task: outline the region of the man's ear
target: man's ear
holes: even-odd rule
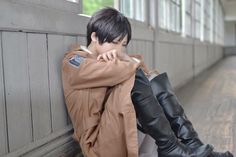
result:
[[[98,40],[98,39],[95,32],[92,32],[91,35],[91,39],[93,42],[97,42]]]

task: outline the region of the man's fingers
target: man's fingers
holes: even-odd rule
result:
[[[115,60],[117,57],[117,52],[116,51],[112,51],[112,55]]]
[[[107,56],[110,61],[111,59],[112,61],[113,57],[110,51],[109,53],[108,51]]]
[[[100,60],[102,56],[100,55],[98,55],[97,60]]]
[[[105,52],[104,54],[102,54],[103,59],[107,62],[108,60],[108,58]]]
[[[117,58],[118,54],[117,56],[117,52],[114,48],[113,50],[111,50],[102,54],[98,55],[97,60],[103,59],[103,60],[107,62],[107,61],[112,60],[116,58]]]

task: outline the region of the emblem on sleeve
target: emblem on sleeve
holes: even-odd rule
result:
[[[69,61],[70,64],[75,67],[78,68],[82,62],[83,62],[85,58],[79,55],[75,55],[77,56],[73,56]]]

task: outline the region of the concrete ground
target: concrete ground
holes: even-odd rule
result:
[[[225,58],[206,71],[202,73],[196,78],[177,91],[177,95],[184,108],[185,111],[188,117],[192,122],[194,126],[202,140],[206,143],[212,144],[215,148],[216,151],[221,151],[230,150],[235,156],[236,152],[236,56],[233,56]]]

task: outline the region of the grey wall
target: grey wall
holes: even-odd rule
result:
[[[233,21],[229,22],[225,22],[225,36],[224,51],[224,56],[235,55],[236,55],[236,23]]]
[[[41,147],[50,147],[53,149],[62,145],[71,143],[72,140],[70,136],[65,136],[66,134],[70,134],[71,126],[66,110],[64,102],[60,76],[60,63],[68,45],[76,41],[76,36],[70,36],[47,34],[42,34],[22,32],[1,31],[1,59],[1,86],[1,112],[3,112],[0,125],[1,141],[0,139],[1,147],[0,155],[7,154],[10,156],[18,156],[27,153],[33,149]],[[53,146],[49,143],[53,140],[58,141]],[[40,155],[47,153],[50,151],[45,149]]]
[[[2,0],[0,3],[0,96],[0,156],[8,157],[19,156],[60,156],[58,155],[70,156],[79,151],[78,144],[72,139],[71,135],[73,131],[66,109],[62,91],[60,65],[64,54],[67,50],[69,45],[78,42],[85,46],[85,39],[86,25],[89,18],[76,14],[82,10],[78,4],[70,3],[63,0],[36,1],[30,0]],[[213,64],[222,57],[222,47],[205,43],[182,37],[162,31],[148,27],[147,23],[142,23],[131,20],[133,31],[133,38],[128,48],[128,53],[139,53],[144,56],[146,64],[152,68],[156,68],[161,72],[168,72],[169,76],[174,87],[179,87]],[[152,1],[153,5],[157,7],[156,1]],[[156,18],[155,13],[151,14]]]
[[[224,46],[230,46],[228,47],[232,46],[236,46],[236,32],[235,28],[236,26],[235,22],[225,22],[225,35]]]
[[[161,72],[167,72],[174,88],[179,88],[187,82],[211,66],[223,57],[223,47],[219,45],[212,44],[207,42],[200,42],[200,40],[187,37],[181,37],[181,35],[174,33],[170,33],[163,30],[159,29],[156,34],[155,47],[155,54],[154,52],[155,60],[154,64],[156,68]]]
[[[225,46],[224,49],[224,56],[226,57],[227,56],[236,55],[236,46]]]
[[[73,12],[73,8],[77,8],[69,3],[64,3],[65,1],[60,0],[56,6],[58,8],[52,8],[51,1],[32,1],[28,0],[18,1],[6,1],[0,1],[1,18],[0,23],[0,121],[0,156],[8,157],[19,156],[71,156],[80,151],[79,146],[71,137],[73,131],[70,120],[68,116],[64,100],[61,81],[61,61],[69,46],[74,43],[78,43],[86,45],[85,39],[86,25],[89,17],[79,16]],[[129,53],[139,53],[143,54],[148,65],[153,67],[153,31],[145,28],[146,26],[133,22],[131,26],[140,25],[137,27],[133,28],[134,37],[128,49]],[[61,9],[61,3],[72,9],[72,12],[68,12],[69,9]]]

